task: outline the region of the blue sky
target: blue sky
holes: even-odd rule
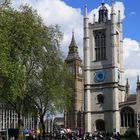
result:
[[[93,14],[96,14],[97,19],[98,17],[98,8],[99,8],[102,1],[103,0],[12,0],[12,2],[13,6],[17,8],[20,4],[24,4],[26,3],[30,5],[35,9],[37,10],[39,14],[42,18],[44,23],[48,26],[50,25],[54,25],[58,24],[59,25],[61,30],[64,34],[63,40],[61,43],[61,48],[64,53],[64,56],[66,56],[68,52],[68,48],[70,43],[72,34],[72,30],[74,29],[76,42],[79,47],[79,53],[82,59],[83,59],[83,15],[84,5],[87,4],[88,8],[88,15],[91,22],[92,22],[93,18]],[[140,62],[139,64],[140,58],[140,31],[139,27],[140,23],[140,0],[123,0],[119,1],[115,0],[115,4],[116,16],[117,14],[118,9],[121,10],[121,14],[123,21],[124,45],[123,43],[124,59],[124,68],[125,70],[124,79],[129,78],[131,90],[131,92],[135,92],[136,90],[136,83],[137,75],[140,75]],[[109,11],[110,11],[111,5],[111,0],[104,0]]]
[[[140,32],[139,34],[140,30],[139,28],[140,24],[140,1],[138,0],[122,0],[119,2],[123,2],[123,3],[125,7],[125,15],[126,17],[123,22],[123,27],[124,35],[125,37],[129,37],[133,39],[135,39],[140,42]],[[98,7],[101,3],[103,0],[64,0],[64,2],[70,6],[77,8],[80,8],[82,11],[82,15],[84,10],[84,5],[87,4],[88,8],[88,12],[89,12],[93,9]],[[111,5],[111,0],[104,0],[105,3],[107,3]]]

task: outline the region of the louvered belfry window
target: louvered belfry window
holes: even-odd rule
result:
[[[94,31],[95,43],[95,60],[97,61],[101,61],[106,59],[106,39],[105,30],[100,30],[98,31]]]

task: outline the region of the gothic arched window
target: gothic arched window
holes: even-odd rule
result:
[[[98,119],[100,120],[96,120],[96,130],[99,131],[105,131],[105,124],[104,120]]]
[[[94,32],[95,38],[95,51],[96,61],[101,61],[106,59],[106,41],[105,30],[99,30],[101,31],[96,31]]]
[[[121,111],[120,115],[121,117],[121,127],[134,127],[134,110],[132,108],[128,107],[124,107]]]

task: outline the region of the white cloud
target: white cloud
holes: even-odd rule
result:
[[[59,24],[61,27],[61,29],[64,34],[64,39],[62,43],[62,50],[67,56],[68,47],[70,43],[71,39],[72,32],[73,28],[75,32],[75,37],[77,44],[79,47],[79,51],[81,56],[82,56],[83,48],[83,16],[80,9],[77,9],[69,6],[64,2],[61,0],[13,0],[13,4],[16,8],[17,7],[22,3],[27,3],[31,5],[35,10],[36,8],[38,12],[43,19],[43,20],[46,25],[50,25]],[[135,88],[136,76],[140,74],[140,65],[138,61],[140,60],[140,47],[139,49],[140,44],[136,41],[129,38],[125,38],[124,41],[124,54],[125,74],[125,79],[127,76],[130,80],[133,87],[132,89],[134,92]],[[124,12],[125,8],[122,2],[117,2],[116,0],[115,4],[116,20],[117,18],[118,10],[120,10],[122,19],[126,18],[125,17]],[[98,18],[98,11],[99,7],[97,8],[92,10],[89,14],[90,21],[93,22],[93,14],[97,15],[96,16],[96,22]],[[109,11],[109,15],[110,15],[111,7],[110,5],[106,4],[106,8],[107,7]]]
[[[140,75],[140,62],[139,64],[140,56],[140,44],[136,41],[129,38],[125,38],[124,41],[123,45],[124,51],[124,59],[125,75],[125,79],[128,78],[129,78],[130,83],[131,87],[131,91],[135,91],[136,87],[137,74],[138,75]]]
[[[124,44],[124,57],[126,62],[129,58],[131,61],[131,63],[134,59],[133,58],[139,58],[140,56],[140,46],[138,42],[129,38],[125,38],[124,41],[123,46]],[[137,59],[134,60],[136,61]]]
[[[136,75],[140,75],[140,70],[139,69],[135,69],[131,68],[133,69],[126,69],[125,72],[125,77],[127,78],[128,77],[132,79],[133,77],[135,80],[134,81],[136,82]]]
[[[61,28],[61,29],[64,34],[64,36],[62,44],[62,50],[63,50],[65,54],[67,54],[68,48],[69,45],[71,40],[72,30],[74,29],[77,45],[82,47],[82,41],[81,41],[83,37],[83,31],[82,27],[83,21],[83,17],[80,9],[76,9],[67,5],[63,1],[59,0],[22,0],[16,1],[18,0],[14,0],[13,3],[14,6],[17,7],[22,3],[27,3],[33,7],[33,8],[37,10],[39,14],[43,19],[44,23],[47,25],[54,25],[58,24]]]

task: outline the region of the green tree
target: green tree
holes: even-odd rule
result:
[[[49,28],[49,35],[48,35],[50,43],[52,47],[49,47],[49,49],[45,47],[44,49],[45,49],[43,56],[39,54],[39,59],[34,62],[34,65],[38,67],[34,69],[30,72],[32,73],[28,84],[29,88],[28,93],[28,98],[33,104],[34,102],[34,108],[36,108],[37,109],[40,121],[41,131],[44,137],[45,135],[45,131],[44,118],[46,113],[49,112],[53,113],[57,110],[58,111],[62,111],[66,105],[69,105],[71,96],[70,96],[72,92],[72,90],[67,83],[67,81],[72,79],[71,75],[69,75],[67,68],[64,63],[62,55],[58,47],[57,49],[56,47],[59,43],[57,39],[58,37],[58,28],[57,25],[54,29],[54,27]]]
[[[39,114],[41,126],[43,131],[43,135],[45,134],[44,117],[46,112],[61,109],[67,104],[69,104],[70,92],[72,91],[64,81],[71,79],[64,64],[62,54],[60,50],[60,42],[62,38],[62,34],[57,26],[48,27],[44,25],[41,19],[38,15],[36,11],[32,10],[32,8],[26,5],[22,6],[19,11],[16,10],[10,7],[10,5],[1,3],[0,8],[0,57],[0,95],[4,102],[8,104],[13,107],[18,115],[18,126],[20,134],[18,138],[23,139],[23,130],[24,126],[23,122],[22,117],[27,111],[33,111]],[[29,106],[26,108],[27,104]]]

